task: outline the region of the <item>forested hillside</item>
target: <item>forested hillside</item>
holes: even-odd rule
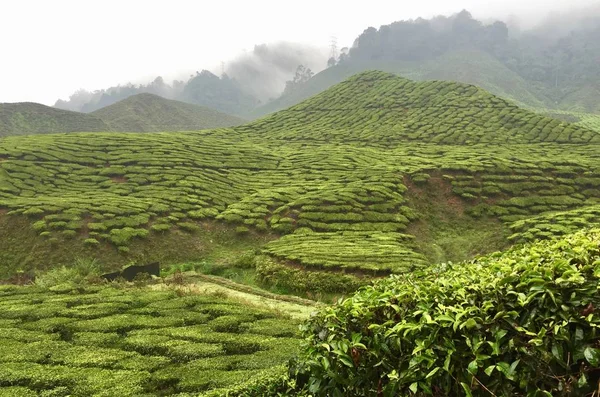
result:
[[[591,20],[572,27],[572,33],[551,35],[547,30],[540,29],[523,32],[511,31],[505,22],[498,21],[489,25],[474,19],[466,10],[450,17],[437,17],[430,20],[421,19],[395,22],[377,29],[370,27],[357,38],[352,47],[330,62],[331,67],[318,74],[297,90],[254,110],[250,114],[257,116],[285,108],[318,93],[355,73],[370,69],[385,70],[416,80],[448,80],[475,84],[497,95],[529,107],[560,109],[567,111],[595,113],[600,112],[596,98],[600,95],[600,76],[596,61],[600,55],[600,20]]]

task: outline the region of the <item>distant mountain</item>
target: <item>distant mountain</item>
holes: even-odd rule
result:
[[[108,125],[101,119],[97,116],[58,109],[35,103],[4,103],[0,104],[0,136],[65,132],[90,132],[105,131],[109,130]]]
[[[171,85],[166,83],[160,76],[147,85],[140,85],[126,84],[91,92],[80,90],[72,94],[68,101],[62,100],[57,100],[54,106],[57,108],[88,113],[104,108],[134,95],[146,93],[158,95],[164,98],[179,100],[184,102],[207,107],[229,114],[236,115],[242,114],[256,107],[262,102],[251,94],[236,80],[225,74],[218,76],[206,70],[204,70],[191,76],[187,82],[174,80]]]
[[[525,107],[587,113],[600,113],[600,69],[597,64],[600,57],[600,20],[597,7],[582,17],[563,17],[532,30],[522,31],[502,21],[486,23],[474,19],[466,9],[454,15],[394,22],[379,28],[369,27],[355,41],[351,47],[341,49],[339,56],[330,59],[327,68],[309,80],[284,91],[280,95],[256,96],[256,84],[273,87],[283,77],[275,72],[268,81],[269,74],[257,64],[247,65],[246,78],[239,80],[225,74],[217,76],[208,71],[197,72],[186,81],[175,81],[168,85],[160,77],[145,85],[123,85],[92,92],[80,90],[72,95],[68,101],[58,100],[54,106],[58,108],[88,112],[101,108],[138,93],[146,92],[207,107],[246,118],[256,118],[294,105],[362,71],[379,70],[395,73],[413,80],[448,80],[474,84]],[[288,83],[293,82],[294,74],[290,72]],[[272,59],[282,60],[282,53]]]
[[[163,98],[153,94],[143,93],[135,95],[111,105],[90,113],[90,115],[100,118],[109,126],[112,131],[142,132],[163,131],[181,131],[234,126],[242,124],[244,120],[240,118],[228,115],[215,110],[200,106]]]
[[[588,113],[600,113],[600,69],[597,64],[600,57],[600,19],[584,24],[573,24],[569,35],[551,35],[548,30],[535,30],[523,33],[511,31],[505,23],[498,21],[487,25],[475,19],[465,10],[453,16],[395,22],[377,29],[370,27],[359,36],[349,50],[343,52],[338,59],[330,59],[330,67],[292,91],[247,113],[247,117],[258,117],[289,107],[322,91],[356,73],[368,70],[380,70],[394,73],[415,80],[448,80],[474,84],[525,107]],[[556,32],[562,28],[555,27]]]

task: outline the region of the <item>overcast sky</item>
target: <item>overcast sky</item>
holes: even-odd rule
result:
[[[348,46],[368,26],[378,27],[396,20],[451,14],[467,8],[476,18],[503,17],[516,13],[530,24],[537,22],[549,12],[599,3],[592,0],[424,0],[417,1],[383,0],[356,1],[352,0],[306,0],[296,1],[272,0],[209,1],[173,0],[166,1],[138,0],[0,0],[0,102],[32,101],[52,105],[59,98],[65,99],[79,88],[94,90],[128,82],[144,83],[161,74],[167,80],[188,75],[192,71],[207,69],[219,72],[221,60],[226,62],[246,50],[250,52],[255,44],[283,41],[299,42],[327,48],[331,36],[338,36],[339,47]]]

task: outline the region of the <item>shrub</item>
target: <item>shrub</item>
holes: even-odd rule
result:
[[[45,230],[47,226],[46,222],[43,220],[39,220],[41,221],[34,222],[32,226],[34,230],[39,231]]]
[[[151,228],[153,231],[160,232],[168,231],[169,230],[171,226],[169,224],[163,223],[159,223],[161,224],[155,224],[151,226]]]
[[[214,390],[202,394],[198,397],[219,397],[223,396],[236,397],[244,397],[295,396],[299,397],[308,396],[310,394],[299,391],[295,380],[289,376],[288,369],[284,366],[278,366],[267,370],[264,370],[252,377],[252,378],[232,387]]]
[[[302,331],[306,337],[305,362],[309,369],[311,390],[320,395],[400,395],[423,394],[466,395],[528,395],[532,396],[585,395],[597,389],[600,364],[599,334],[600,318],[594,312],[600,305],[600,229],[581,232],[563,239],[515,248],[502,255],[494,254],[458,266],[444,265],[426,272],[391,277],[361,290],[354,296],[312,318]]]
[[[234,267],[239,268],[249,269],[254,267],[255,263],[255,253],[252,251],[248,251],[240,255],[234,260],[233,265]]]
[[[63,232],[62,230],[62,234],[65,238],[69,238],[70,239],[76,236],[77,234],[78,233],[74,230],[64,230]]]
[[[71,267],[62,266],[51,269],[37,276],[35,280],[35,285],[45,288],[55,287],[61,285],[75,286],[84,284],[95,278],[99,273],[99,269],[95,260],[77,259]]]
[[[361,286],[368,282],[353,275],[347,274],[330,272],[308,271],[286,266],[278,263],[266,256],[258,256],[255,263],[258,277],[261,282],[266,285],[285,289],[290,291],[303,292],[307,291],[333,293],[354,291]]]
[[[249,230],[247,227],[243,226],[239,226],[235,228],[235,231],[236,233],[241,235],[246,234],[250,231]]]
[[[130,227],[126,227],[121,229],[112,229],[110,232],[110,241],[119,246],[126,246],[130,240],[136,237],[144,238],[148,236],[148,230],[144,229],[135,229]]]
[[[176,225],[181,229],[188,232],[192,233],[196,232],[200,230],[200,227],[194,223],[188,222],[181,222]]]
[[[37,207],[32,207],[24,211],[23,212],[24,215],[32,216],[39,215],[44,213],[44,210],[41,209]]]

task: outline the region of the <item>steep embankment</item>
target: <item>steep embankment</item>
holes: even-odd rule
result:
[[[108,125],[98,117],[86,114],[57,109],[36,103],[2,103],[0,106],[0,137],[5,136],[46,133],[69,132],[88,132],[105,131],[109,130]]]
[[[235,126],[242,124],[244,120],[209,108],[177,101],[166,99],[156,95],[144,93],[135,95],[111,105],[92,112],[91,114],[103,120],[108,125],[112,131],[137,132],[186,131]]]
[[[260,252],[253,266],[260,280],[281,289],[331,292],[352,290],[372,276],[409,272],[431,261],[461,260],[523,240],[563,233],[584,222],[595,223],[600,194],[599,136],[596,132],[523,110],[476,87],[457,83],[412,81],[381,72],[362,73],[301,104],[258,121],[237,128],[188,133],[124,134],[117,133],[50,135],[8,138],[0,142],[0,217],[5,226],[0,229],[2,275],[69,262],[75,256],[96,257],[107,269],[131,261],[159,260],[166,262],[185,260],[220,262],[236,266],[235,256],[244,251]],[[251,260],[237,265],[252,268]]]

